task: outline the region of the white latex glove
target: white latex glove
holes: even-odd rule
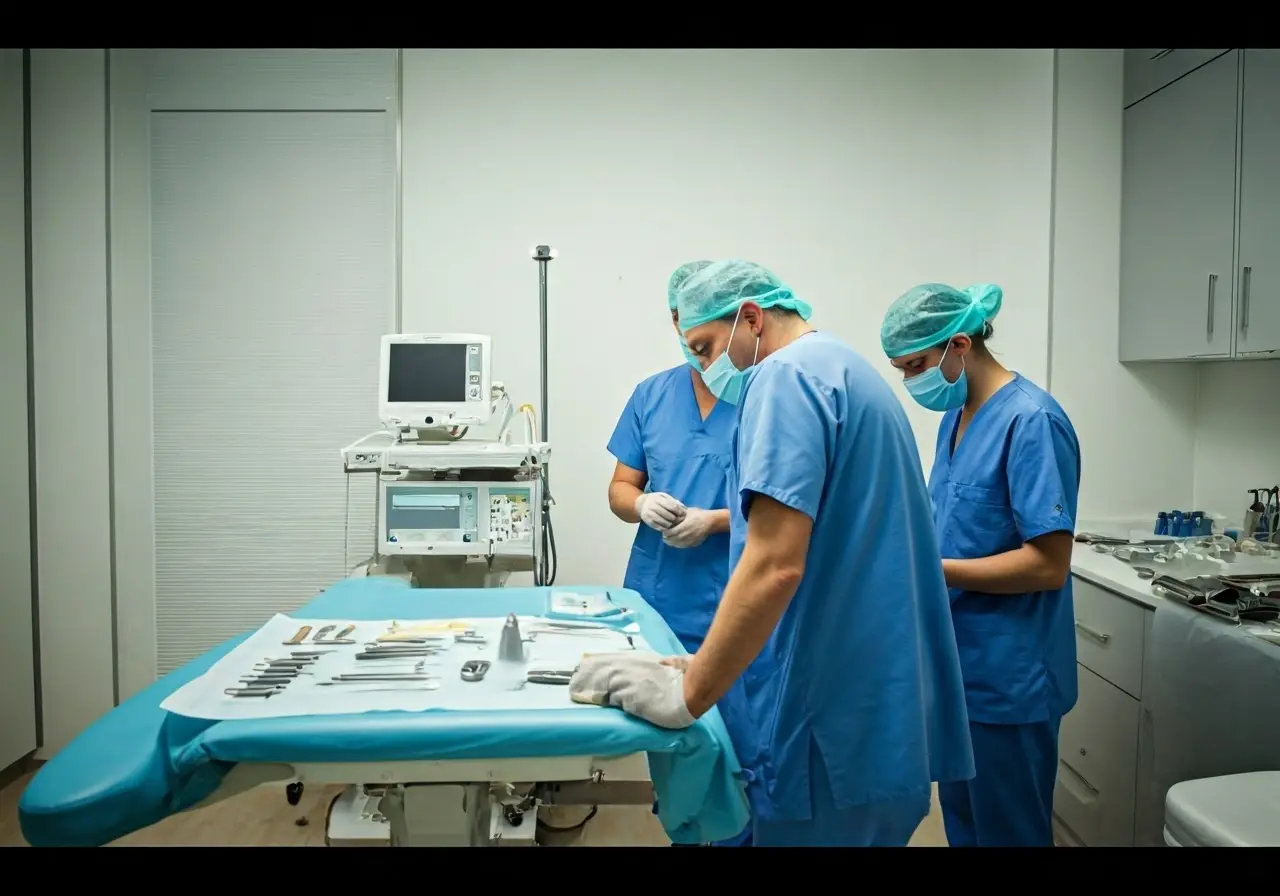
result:
[[[637,498],[634,508],[642,523],[658,531],[665,531],[679,522],[684,516],[686,511],[684,505],[669,494],[659,492],[655,493],[644,493]]]
[[[702,544],[711,533],[713,521],[713,516],[711,511],[695,508],[686,508],[684,519],[663,533],[663,541],[674,548],[691,548]]]
[[[690,727],[696,721],[687,708],[683,694],[684,670],[667,665],[657,655],[628,652],[584,655],[569,684],[570,697],[575,702],[620,708],[626,713],[666,729],[681,729]]]

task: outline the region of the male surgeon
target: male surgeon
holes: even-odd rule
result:
[[[703,643],[729,574],[729,521],[727,481],[737,409],[716,399],[705,383],[676,326],[678,342],[687,362],[649,377],[635,388],[606,447],[617,463],[607,492],[611,511],[624,522],[638,524],[623,585],[639,593],[660,614],[690,653],[696,653]],[[740,693],[720,702],[721,714],[739,752],[746,752],[751,728]],[[677,322],[675,292],[686,280],[711,262],[701,261],[682,264],[669,278],[667,294],[673,327]],[[739,838],[716,845],[750,845],[750,829]]]
[[[963,688],[938,547],[915,440],[901,405],[881,376],[841,340],[808,326],[811,308],[767,269],[746,261],[720,261],[699,270],[676,291],[679,326],[711,392],[739,410],[730,496],[732,571],[708,634],[696,655],[657,663],[624,653],[584,658],[570,688],[574,700],[608,703],[665,728],[688,727],[742,678],[758,738],[749,782],[755,846],[904,846],[930,808],[930,781],[961,782],[974,774]]]

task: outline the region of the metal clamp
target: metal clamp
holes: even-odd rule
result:
[[[1094,639],[1105,646],[1110,640],[1112,635],[1101,632],[1077,620],[1074,623],[1076,629]]]

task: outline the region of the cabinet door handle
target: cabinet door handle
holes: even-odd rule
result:
[[[1214,316],[1216,283],[1218,278],[1218,274],[1208,274],[1208,281],[1207,312],[1207,337],[1212,340],[1214,333]]]
[[[1151,61],[1155,61],[1163,58],[1174,52],[1174,49],[1162,49],[1151,57]]]
[[[1076,629],[1104,645],[1109,642],[1111,635],[1107,633],[1101,632],[1077,620],[1074,623]]]
[[[1247,332],[1249,324],[1250,296],[1251,275],[1252,269],[1250,266],[1244,266],[1242,273],[1242,285],[1241,290],[1242,304],[1240,328],[1241,332]]]
[[[1078,791],[1074,794],[1082,802],[1093,802],[1096,798],[1100,791],[1095,787],[1077,770],[1064,760],[1060,760],[1060,764],[1065,767],[1071,776],[1062,782],[1071,790]],[[1083,785],[1087,793],[1078,793],[1079,785]]]

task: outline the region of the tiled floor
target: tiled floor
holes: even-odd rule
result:
[[[119,840],[114,845],[236,845],[324,846],[325,817],[328,805],[341,788],[323,788],[305,793],[298,808],[287,805],[282,785],[268,785],[199,810],[175,816]],[[625,845],[662,846],[669,842],[648,807],[602,807],[574,845],[585,846]],[[19,828],[17,806],[30,775],[24,775],[0,791],[0,846],[26,845]],[[946,842],[935,798],[933,810],[910,841],[913,846],[946,846]],[[555,824],[573,824],[583,811],[566,807]],[[307,818],[305,826],[295,823],[301,817]]]

